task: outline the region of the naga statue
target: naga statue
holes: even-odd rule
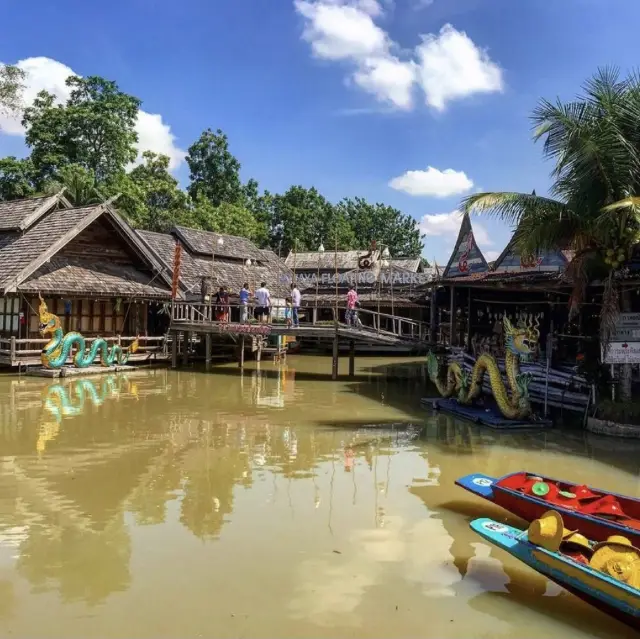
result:
[[[105,338],[95,338],[87,352],[85,339],[79,332],[70,332],[64,335],[59,316],[49,312],[45,301],[40,296],[39,315],[40,321],[39,330],[43,337],[50,335],[51,339],[45,346],[41,355],[41,361],[44,367],[51,369],[59,369],[65,364],[73,349],[75,349],[75,354],[73,358],[74,365],[79,368],[86,368],[92,365],[100,353],[101,366],[125,365],[129,359],[130,355],[136,352],[139,346],[138,338],[128,347],[124,349],[118,345],[109,346]]]
[[[439,362],[433,353],[429,352],[427,362],[428,375],[442,396],[447,398],[455,395],[459,403],[467,405],[472,404],[481,394],[484,375],[488,371],[491,388],[496,402],[502,414],[508,419],[524,419],[530,417],[531,411],[528,388],[532,377],[530,373],[520,373],[520,361],[528,361],[537,347],[540,335],[539,330],[539,319],[528,323],[522,322],[514,327],[509,319],[504,315],[505,369],[511,392],[510,398],[495,358],[491,355],[484,353],[478,357],[471,372],[466,371],[456,362],[451,362],[447,368],[445,382],[441,381]]]

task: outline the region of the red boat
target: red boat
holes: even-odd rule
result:
[[[498,478],[476,473],[458,479],[455,483],[470,492],[500,506],[528,522],[539,518],[550,509],[556,510],[561,514],[567,528],[573,530],[578,530],[588,538],[597,541],[605,541],[610,535],[622,535],[628,538],[636,547],[640,546],[640,500],[584,486],[525,472],[518,472]]]

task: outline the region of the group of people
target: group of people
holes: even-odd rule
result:
[[[255,320],[261,323],[268,323],[271,316],[271,295],[266,282],[261,282],[260,287],[255,292],[256,305],[253,313]],[[288,326],[299,327],[299,311],[301,304],[302,296],[297,284],[293,283],[291,287],[291,294],[286,298],[285,319]],[[229,320],[229,294],[226,286],[221,286],[215,296],[215,317],[217,321],[225,322]],[[361,326],[357,311],[359,304],[357,291],[351,285],[346,298],[347,307],[345,320],[349,326]],[[245,282],[239,292],[240,312],[240,322],[245,323],[249,321],[249,305],[251,294],[249,288],[249,284]]]

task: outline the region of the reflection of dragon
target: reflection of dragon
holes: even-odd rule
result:
[[[39,314],[40,318],[40,332],[42,336],[51,335],[51,339],[45,346],[42,352],[41,359],[42,363],[46,368],[55,369],[61,368],[65,364],[74,347],[77,350],[73,359],[75,367],[84,368],[91,366],[99,353],[102,366],[122,365],[126,364],[131,354],[137,351],[139,344],[137,339],[128,347],[124,349],[117,345],[109,346],[104,338],[95,338],[87,352],[84,338],[79,332],[70,332],[64,335],[59,317],[49,312],[46,303],[40,298]]]
[[[52,417],[54,421],[42,423],[39,430],[39,435],[36,445],[37,450],[40,454],[45,450],[47,442],[52,441],[58,434],[63,417],[82,415],[87,398],[93,406],[101,406],[108,397],[116,397],[120,395],[122,382],[124,382],[126,392],[137,398],[138,390],[136,385],[132,383],[124,376],[109,375],[103,379],[99,391],[94,381],[86,379],[76,380],[71,385],[55,384],[49,387],[43,403],[44,408]],[[71,398],[75,395],[75,401]]]
[[[522,323],[515,328],[505,315],[504,320],[505,346],[505,368],[511,391],[510,399],[498,366],[494,357],[486,353],[479,356],[471,372],[466,371],[456,362],[450,363],[447,369],[446,385],[441,381],[438,361],[433,353],[429,353],[427,363],[429,377],[444,397],[451,397],[455,393],[460,404],[471,404],[481,393],[484,373],[488,372],[493,395],[502,414],[509,419],[522,419],[530,416],[531,412],[528,389],[532,376],[528,373],[520,373],[520,359],[527,361],[536,348],[539,340],[538,319],[528,324]]]

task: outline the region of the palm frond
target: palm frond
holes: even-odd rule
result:
[[[499,218],[508,224],[517,225],[527,212],[535,213],[552,212],[559,216],[565,206],[562,202],[532,194],[526,194],[514,192],[489,192],[471,195],[463,199],[460,206],[463,212],[480,214],[485,213]]]

